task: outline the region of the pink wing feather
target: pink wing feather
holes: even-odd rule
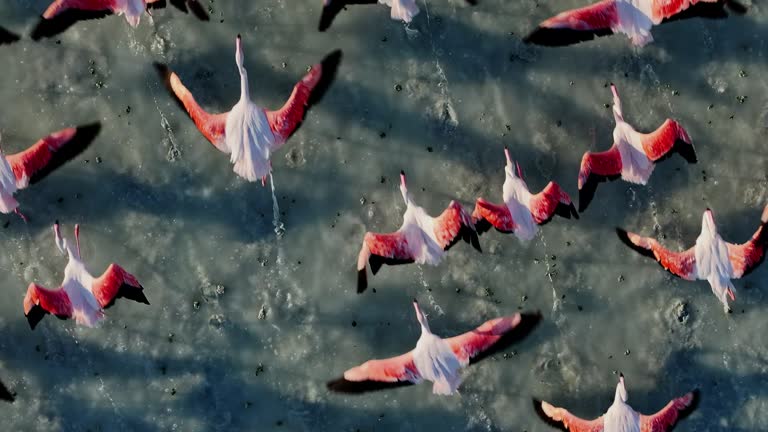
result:
[[[210,114],[201,108],[191,93],[182,83],[177,75],[173,72],[169,72],[168,81],[171,89],[177,98],[179,99],[201,133],[219,150],[228,154],[229,150],[225,143],[225,134],[227,113],[217,114]]]
[[[77,128],[69,128],[56,132],[40,140],[30,147],[22,152],[10,155],[7,158],[16,178],[17,187],[22,188],[26,187],[34,174],[42,170],[52,161],[54,154],[71,141],[77,132]]]
[[[634,233],[618,230],[620,238],[631,247],[646,255],[654,257],[665,269],[678,276],[687,280],[696,280],[694,273],[695,265],[695,252],[693,247],[683,252],[674,252],[664,248],[655,239],[640,236]]]
[[[587,152],[583,155],[581,163],[578,181],[578,188],[581,189],[588,180],[590,175],[594,174],[600,176],[612,176],[621,174],[622,164],[620,153],[617,147],[614,144],[609,150],[602,152]]]
[[[766,206],[761,217],[761,224],[753,235],[750,240],[742,244],[738,245],[727,243],[728,252],[734,273],[734,278],[739,278],[747,274],[760,264],[765,257],[766,241],[768,241],[768,231],[765,230],[768,223],[768,206]]]
[[[652,19],[655,24],[659,24],[663,20],[671,17],[687,9],[700,1],[705,2],[716,2],[719,0],[652,0]]]
[[[446,339],[446,341],[459,359],[463,364],[467,364],[474,357],[488,349],[496,343],[507,333],[515,328],[521,321],[521,314],[518,313],[511,316],[498,318],[487,321],[475,329],[458,336]]]
[[[672,151],[677,141],[680,140],[689,145],[692,144],[691,138],[682,126],[674,120],[668,119],[655,131],[648,134],[639,134],[644,152],[652,161],[656,161],[662,158]]]
[[[695,407],[696,398],[697,392],[694,391],[674,400],[670,401],[665,407],[655,414],[650,416],[642,415],[640,417],[641,432],[666,432],[672,428],[680,417],[682,417],[688,411]]]
[[[29,315],[32,310],[35,306],[41,307],[44,311],[60,317],[70,317],[73,312],[72,304],[66,292],[62,289],[50,290],[31,282],[28,288],[23,302],[25,315]]]
[[[470,219],[463,207],[457,201],[451,201],[446,210],[439,216],[434,219],[434,233],[439,245],[444,249],[449,248],[455,242],[462,232],[463,227],[474,229]]]
[[[498,230],[504,232],[513,232],[515,228],[515,225],[508,207],[504,204],[498,205],[488,202],[482,198],[478,198],[472,216],[474,223],[476,224],[480,221],[485,220]]]
[[[290,136],[301,123],[303,120],[306,108],[312,91],[320,80],[322,73],[322,68],[321,64],[315,64],[311,69],[294,87],[292,92],[286,103],[278,111],[267,111],[266,113],[271,129],[277,140],[274,149],[279,148]]]
[[[617,23],[618,19],[616,4],[614,0],[604,0],[597,3],[581,8],[566,11],[546,20],[540,24],[540,27],[551,28],[567,28],[577,30],[587,30],[610,29]]]
[[[123,297],[147,304],[149,304],[143,292],[143,288],[136,278],[118,265],[113,263],[108,268],[101,276],[93,281],[92,292],[101,307],[104,308],[111,306],[116,298]]]
[[[63,12],[69,9],[87,10],[88,11],[114,10],[115,6],[115,0],[56,0],[49,6],[43,14],[43,18],[50,19]]]
[[[604,429],[604,421],[602,416],[594,420],[585,420],[577,417],[564,408],[555,407],[548,403],[543,401],[539,403],[535,400],[535,405],[537,412],[544,416],[546,421],[561,424],[567,430],[571,432],[602,432]]]
[[[529,207],[532,215],[537,224],[541,224],[551,219],[561,204],[568,206],[572,206],[571,200],[568,194],[563,191],[557,183],[550,181],[542,191],[532,196]]]

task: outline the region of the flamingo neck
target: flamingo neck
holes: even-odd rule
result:
[[[249,86],[248,81],[248,77],[247,72],[245,68],[239,65],[239,69],[241,81],[241,101],[246,101],[250,100]]]

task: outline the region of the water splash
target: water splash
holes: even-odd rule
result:
[[[275,185],[273,175],[270,170],[269,176],[269,180],[271,188],[271,193],[273,204],[273,222],[274,231],[278,240],[284,236],[285,232],[285,228],[283,223],[280,219],[280,214],[279,205],[276,197],[275,190]]]
[[[430,289],[429,288],[429,284],[426,280],[424,276],[423,269],[421,266],[418,266],[418,278],[420,283],[426,290],[428,294],[428,298],[429,304],[432,308],[437,314],[439,316],[445,315],[444,311],[441,307],[436,301]]]

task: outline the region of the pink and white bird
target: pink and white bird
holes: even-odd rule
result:
[[[697,159],[691,138],[684,128],[675,120],[667,119],[656,131],[646,134],[638,132],[624,120],[620,99],[616,87],[611,83],[613,98],[613,114],[616,125],[613,131],[613,145],[609,150],[602,152],[586,152],[582,158],[578,180],[578,186],[580,193],[579,211],[584,211],[592,198],[598,183],[620,177],[628,182],[642,185],[646,184],[657,163],[677,152],[690,163],[696,163]]]
[[[506,163],[505,170],[505,181],[503,187],[503,197],[504,203],[499,205],[490,203],[482,198],[478,198],[472,217],[478,232],[483,232],[492,226],[499,231],[507,233],[512,232],[522,240],[531,240],[538,231],[538,225],[545,224],[556,214],[569,219],[572,215],[578,219],[578,214],[569,196],[561,189],[557,183],[550,181],[544,189],[537,194],[531,194],[525,181],[520,166],[511,159],[509,150],[505,148]]]
[[[654,239],[617,229],[617,233],[623,242],[641,254],[655,258],[665,269],[677,276],[687,280],[707,280],[713,292],[723,305],[726,312],[730,312],[728,299],[735,300],[735,289],[730,279],[738,279],[752,271],[763,261],[768,240],[768,206],[766,206],[761,217],[761,224],[751,238],[743,244],[733,244],[724,241],[717,231],[712,212],[709,208],[703,214],[701,231],[693,247],[681,252],[674,252],[664,248]]]
[[[572,432],[666,432],[671,430],[677,422],[694,411],[698,403],[699,391],[695,390],[671,401],[663,408],[653,415],[644,415],[637,412],[627,403],[628,395],[625,386],[623,374],[620,374],[613,403],[605,414],[593,420],[587,420],[577,417],[564,408],[555,407],[547,402],[534,400],[534,407],[538,415],[546,422],[553,426]]]
[[[341,51],[336,51],[325,58],[323,62],[313,66],[303,79],[295,85],[289,99],[282,108],[276,111],[265,110],[251,101],[247,71],[244,66],[244,58],[240,34],[236,39],[236,48],[235,57],[240,75],[241,98],[228,113],[210,114],[200,107],[193,96],[175,73],[169,71],[162,65],[156,65],[167,79],[171,90],[180,101],[202,134],[220,151],[229,155],[235,173],[247,180],[252,182],[260,180],[266,185],[266,178],[271,170],[270,154],[281,148],[303,120],[307,107],[316,101],[327,87],[335,72],[341,57]]]
[[[436,265],[440,263],[446,251],[460,239],[470,243],[480,252],[480,248],[474,225],[470,216],[458,202],[452,201],[439,217],[432,217],[421,207],[416,204],[407,190],[405,173],[401,171],[401,179],[400,190],[406,205],[402,226],[394,233],[377,233],[367,232],[364,237],[363,244],[358,256],[358,293],[364,292],[367,287],[367,267],[369,263],[374,276],[383,264],[391,265],[412,263]]]
[[[588,6],[563,12],[542,22],[534,31],[525,38],[525,42],[548,46],[561,46],[591,40],[596,37],[619,33],[625,34],[631,41],[633,45],[641,47],[653,41],[650,28],[665,21],[694,17],[723,18],[728,15],[723,6],[727,5],[735,12],[741,14],[745,12],[745,8],[734,1],[725,0],[603,0]]]
[[[87,270],[80,254],[79,225],[75,225],[75,236],[77,247],[74,251],[60,233],[58,221],[54,226],[55,242],[60,251],[68,255],[68,262],[64,272],[64,279],[60,287],[52,291],[32,282],[29,286],[23,302],[25,315],[32,330],[48,314],[52,314],[61,319],[74,318],[78,324],[94,328],[105,317],[104,310],[113,305],[116,299],[124,298],[149,305],[142,286],[135,277],[116,264],[112,263],[100,277],[94,278]]]
[[[413,304],[417,319],[421,327],[421,334],[414,349],[403,355],[383,360],[371,360],[344,372],[343,377],[328,383],[328,387],[331,391],[346,393],[359,393],[419,383],[423,381],[432,381],[434,394],[447,395],[455,394],[462,380],[460,373],[461,369],[507,347],[514,342],[525,336],[537,325],[541,318],[540,314],[516,314],[487,321],[476,329],[452,338],[442,338],[432,333],[425,314],[414,299]]]
[[[14,196],[18,190],[24,189],[42,179],[55,169],[85,149],[97,134],[101,126],[97,124],[76,128],[68,128],[54,133],[40,140],[22,152],[6,155],[0,148],[0,212],[6,214],[14,212],[26,221],[27,219],[19,210],[19,204]]]

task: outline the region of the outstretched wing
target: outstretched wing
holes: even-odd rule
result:
[[[80,21],[103,18],[112,14],[114,7],[114,0],[55,0],[47,9],[43,14],[40,20],[31,33],[32,39],[37,41],[43,38],[50,38],[60,34],[76,23]]]
[[[651,17],[654,24],[659,24],[665,19],[671,18],[675,15],[686,10],[690,7],[700,2],[716,3],[720,0],[652,0],[651,5],[652,16]]]
[[[476,229],[480,233],[487,231],[492,226],[500,232],[509,233],[513,232],[515,228],[515,224],[508,208],[505,204],[497,205],[489,202],[482,198],[478,198],[472,216]]]
[[[666,432],[672,429],[676,422],[693,412],[698,404],[699,396],[699,391],[695,390],[679,398],[674,399],[658,412],[651,416],[641,415],[640,418],[641,432]]]
[[[7,159],[13,170],[18,188],[22,189],[33,183],[40,181],[53,171],[79,154],[89,146],[100,130],[100,124],[96,123],[90,125],[74,128],[68,128],[54,133],[42,139],[27,149],[19,153],[9,155]]]
[[[526,336],[539,322],[541,318],[541,313],[529,314],[522,314],[518,313],[514,315],[490,320],[473,330],[454,337],[445,339],[457,357],[463,365],[477,362],[505,348]]]
[[[49,290],[32,282],[28,287],[23,303],[25,316],[26,316],[31,329],[33,330],[46,314],[53,314],[59,318],[64,319],[71,317],[73,312],[73,308],[70,300],[64,289]]]
[[[583,155],[578,178],[579,198],[579,212],[583,212],[587,207],[594,196],[598,183],[616,179],[621,175],[622,167],[621,155],[615,143],[609,150],[602,152],[587,152]]]
[[[591,40],[597,37],[609,35],[613,33],[612,29],[618,21],[618,14],[615,0],[604,0],[592,5],[563,12],[542,22],[537,28],[524,39],[525,42],[546,46],[563,46]]]
[[[674,153],[678,153],[686,159],[689,163],[693,163],[697,162],[695,150],[690,137],[685,129],[676,121],[668,118],[657,130],[648,134],[643,134],[635,132],[639,136],[643,150],[647,157],[653,161],[658,162]]]
[[[420,375],[414,363],[412,352],[410,352],[399,356],[382,360],[370,360],[359,366],[350,369],[345,372],[342,378],[327,383],[328,389],[335,392],[348,393],[360,393],[413,384],[421,381]]]
[[[143,291],[143,288],[136,278],[118,265],[113,263],[108,268],[101,276],[93,281],[92,292],[102,309],[106,309],[113,305],[115,300],[119,298],[124,298],[149,305],[149,303]]]
[[[444,250],[448,250],[460,240],[470,243],[479,251],[481,251],[474,225],[470,217],[459,203],[455,201],[451,201],[449,205],[440,216],[434,218],[434,234],[438,243]]]
[[[766,206],[761,217],[761,224],[753,235],[750,240],[742,244],[738,245],[727,243],[729,257],[734,273],[733,278],[739,278],[748,274],[764,260],[765,256],[766,243],[768,243],[768,206]]]
[[[367,232],[364,237],[363,244],[358,257],[358,283],[357,292],[362,293],[367,287],[367,265],[370,265],[372,273],[375,275],[383,264],[392,265],[405,264],[414,262],[415,258],[408,244],[406,236],[401,231],[390,233],[377,233]]]
[[[694,248],[692,247],[685,251],[681,252],[674,252],[664,248],[654,239],[648,237],[644,237],[617,228],[617,233],[619,237],[625,244],[643,255],[655,258],[660,265],[673,274],[687,280],[695,280],[696,278],[694,273],[696,260]]]
[[[571,432],[603,432],[604,428],[604,421],[602,416],[594,420],[585,420],[577,417],[564,408],[555,407],[548,403],[543,401],[533,400],[535,410],[541,419],[554,427]]]
[[[569,219],[573,216],[578,219],[578,213],[569,196],[565,191],[563,191],[557,183],[550,181],[542,191],[532,196],[529,206],[530,211],[537,224],[544,224],[551,220],[554,215],[556,214]]]

